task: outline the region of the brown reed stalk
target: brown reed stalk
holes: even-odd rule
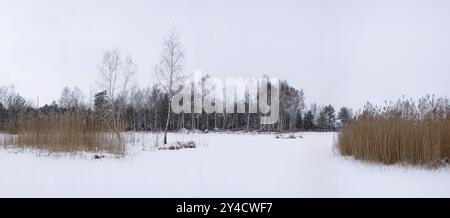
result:
[[[393,108],[386,108],[375,113],[362,113],[344,125],[339,135],[338,140],[337,147],[341,154],[345,156],[353,156],[355,159],[386,164],[398,164],[417,165],[429,167],[438,167],[448,163],[448,159],[450,155],[450,115],[431,107],[431,110],[421,114],[417,113],[408,114],[401,108],[394,109],[400,113],[391,113]]]
[[[55,112],[48,114],[35,114],[26,116],[22,118],[11,128],[7,130],[0,141],[1,147],[10,146],[21,149],[31,149],[42,150],[57,154],[64,153],[97,152],[108,153],[122,155],[125,151],[124,126],[122,122],[116,121],[97,119],[94,114],[85,112],[73,111],[67,112]]]

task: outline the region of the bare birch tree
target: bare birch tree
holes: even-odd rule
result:
[[[103,54],[103,58],[101,62],[98,67],[99,71],[99,79],[98,84],[99,88],[107,91],[109,99],[112,100],[115,98],[115,94],[119,72],[121,65],[120,54],[118,48],[113,50],[108,50]]]
[[[158,83],[168,96],[169,101],[167,118],[165,127],[164,140],[164,144],[167,144],[167,133],[168,133],[171,116],[171,105],[172,99],[178,90],[175,90],[184,77],[182,73],[185,56],[184,50],[183,50],[179,32],[175,30],[171,30],[164,39],[163,44],[163,49],[161,54],[160,61],[157,65],[154,66],[154,72]]]
[[[131,56],[127,56],[124,61],[123,68],[122,66],[121,73],[121,77],[122,87],[120,94],[122,97],[126,99],[129,93],[130,85],[134,76],[136,73],[137,64],[136,64]]]
[[[72,91],[69,87],[65,87],[62,92],[59,101],[59,106],[63,108],[70,109],[80,109],[85,106],[85,97],[83,93],[78,87],[74,87]]]
[[[113,117],[114,117],[112,125],[115,126],[119,125],[121,118],[122,114],[124,114],[128,92],[128,86],[130,82],[136,71],[136,65],[132,58],[129,55],[127,58],[123,59],[118,48],[106,51],[103,55],[103,58],[98,67],[99,71],[99,80],[97,84],[99,88],[103,91],[107,91],[108,100],[108,106],[111,110]]]
[[[103,57],[98,67],[99,71],[99,80],[97,84],[102,90],[106,90],[108,93],[109,100],[113,101],[119,96],[126,97],[128,91],[128,87],[132,78],[136,72],[136,64],[133,59],[129,56],[123,59],[119,50],[119,49],[107,50],[103,55]]]

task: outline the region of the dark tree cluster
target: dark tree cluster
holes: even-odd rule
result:
[[[21,120],[31,115],[58,113],[77,111],[87,114],[93,113],[96,118],[103,121],[110,120],[120,120],[128,131],[164,131],[168,115],[169,97],[163,89],[154,86],[150,88],[141,89],[133,86],[126,98],[111,99],[107,91],[95,93],[92,106],[85,102],[82,94],[75,88],[78,95],[74,95],[73,91],[67,88],[63,89],[59,104],[55,101],[51,104],[36,108],[32,107],[24,98],[17,94],[12,95],[7,97],[6,105],[0,102],[0,130],[14,129]],[[183,113],[177,114],[170,112],[171,119],[168,125],[168,131],[188,130],[207,131],[277,131],[281,132],[296,131],[334,131],[352,117],[351,110],[347,108],[342,108],[337,115],[333,106],[329,105],[317,111],[305,109],[305,97],[303,91],[290,86],[285,80],[280,83],[280,118],[278,123],[271,125],[261,125],[261,113],[249,113],[249,99],[245,98],[246,113],[215,113],[209,114],[205,112],[199,114],[195,113]],[[192,112],[194,103],[192,98]],[[114,123],[110,125],[119,125]]]

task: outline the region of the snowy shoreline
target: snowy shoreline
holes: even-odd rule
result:
[[[221,134],[217,133],[201,134],[182,134],[170,133],[170,141],[190,140],[200,145],[194,149],[174,151],[158,151],[148,146],[154,139],[155,133],[136,133],[139,139],[124,158],[107,158],[100,160],[73,157],[69,158],[44,158],[28,152],[17,154],[0,149],[0,197],[233,197],[390,197],[450,197],[450,172],[448,168],[437,170],[430,170],[397,166],[382,166],[363,163],[338,156],[334,150],[335,133],[321,133],[305,132],[300,134],[304,139],[276,139],[276,134]]]

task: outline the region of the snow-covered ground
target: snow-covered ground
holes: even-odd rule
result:
[[[275,135],[223,134],[214,133],[206,134],[169,134],[172,140],[193,140],[199,145],[197,149],[173,151],[158,151],[153,148],[153,144],[156,140],[155,134],[137,133],[128,155],[122,159],[109,158],[101,160],[94,160],[88,157],[56,157],[38,156],[29,152],[17,153],[10,151],[0,150],[0,197],[450,197],[450,169],[431,170],[393,166],[388,167],[365,164],[340,157],[333,150],[335,133],[297,133],[304,138],[292,139],[276,139]]]

